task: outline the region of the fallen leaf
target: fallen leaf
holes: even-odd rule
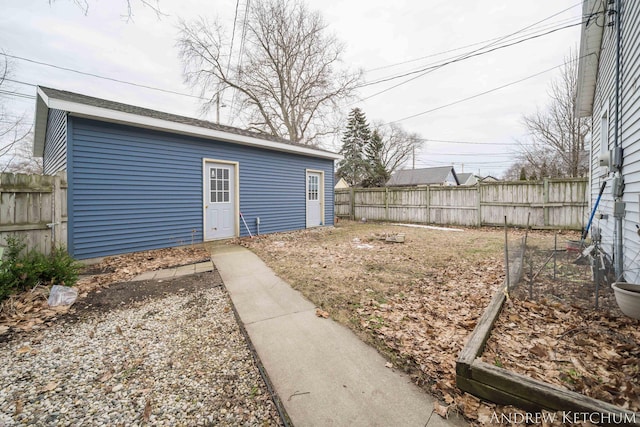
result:
[[[44,386],[41,390],[43,392],[47,392],[52,391],[56,389],[59,383],[57,382],[49,382],[48,384]]]
[[[21,414],[23,410],[23,405],[24,405],[22,400],[16,400],[15,403],[15,407],[14,416]]]
[[[317,308],[316,311],[316,316],[320,317],[325,318],[325,319],[329,317],[329,313],[325,311],[320,309],[321,308]]]
[[[535,345],[529,349],[529,351],[540,358],[544,358],[548,355],[547,349],[537,344]]]
[[[147,422],[149,421],[151,413],[151,401],[149,398],[146,402],[143,414],[143,420]]]
[[[441,405],[438,401],[434,401],[433,407],[433,411],[437,414],[443,418],[447,419],[448,417],[449,406]]]
[[[123,335],[123,332],[120,326],[116,326],[116,332],[121,335]]]
[[[15,352],[18,354],[25,354],[31,352],[32,348],[29,346],[24,346],[20,348]]]
[[[477,419],[479,423],[484,424],[490,424],[493,416],[495,412],[488,407],[484,405],[481,405],[478,409],[477,411],[478,417]]]
[[[105,382],[112,378],[113,376],[114,375],[110,372],[108,372],[104,374],[99,378],[100,383],[101,382]]]

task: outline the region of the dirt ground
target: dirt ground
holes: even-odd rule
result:
[[[348,326],[364,340],[374,346],[393,362],[394,367],[408,371],[417,383],[443,401],[439,412],[459,411],[472,420],[477,420],[479,412],[516,409],[484,404],[468,394],[461,394],[455,385],[455,361],[466,340],[494,293],[504,282],[504,229],[466,229],[458,231],[406,227],[384,223],[363,223],[342,221],[335,227],[261,236],[253,239],[242,239],[238,242],[253,250],[278,274],[336,320]],[[530,231],[529,241],[553,241],[554,233]],[[522,321],[516,321],[514,329],[523,333],[522,342],[535,324]],[[524,236],[524,230],[509,230],[510,247]],[[576,232],[559,232],[558,239],[563,242],[580,238]],[[540,378],[545,379],[545,366],[533,359],[533,365]],[[385,240],[401,233],[405,235],[405,243],[390,243]],[[542,322],[552,321],[562,323],[567,317],[540,316]],[[595,343],[601,345],[603,337],[594,336]],[[540,345],[553,345],[552,341]]]
[[[46,286],[38,286],[30,291],[17,294],[10,297],[0,304],[0,340],[5,341],[22,332],[29,332],[47,327],[68,313],[73,315],[86,300],[90,301],[100,296],[101,290],[110,286],[126,288],[123,284],[114,285],[121,282],[127,282],[143,272],[186,265],[209,260],[209,252],[200,247],[195,246],[191,247],[161,249],[107,257],[97,263],[83,267],[80,273],[81,275],[75,287],[78,291],[78,301],[72,306],[49,307],[47,303],[50,288]],[[126,292],[138,292],[135,286],[131,290],[123,289],[114,294],[114,298],[121,298],[123,302],[133,298],[133,294],[127,297]]]
[[[165,280],[152,280],[114,283],[109,286],[108,290],[97,290],[89,294],[73,305],[74,311],[63,317],[63,321],[74,322],[94,314],[139,305],[148,301],[176,294],[190,294],[205,289],[222,285],[222,280],[216,271],[187,275]]]

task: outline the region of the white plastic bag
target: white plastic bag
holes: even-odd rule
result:
[[[48,305],[53,307],[55,306],[72,305],[76,301],[78,293],[76,289],[71,287],[59,285],[53,285],[51,289],[50,294],[48,300]]]

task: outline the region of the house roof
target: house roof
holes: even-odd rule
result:
[[[458,178],[452,166],[445,166],[443,167],[439,167],[416,169],[399,170],[394,173],[387,183],[387,186],[411,186],[422,185],[441,184],[445,182],[450,173],[452,173],[455,179],[457,184],[460,184]]]
[[[577,91],[575,112],[578,117],[586,117],[592,114],[597,77],[603,32],[605,26],[603,22],[605,16],[604,12],[605,2],[598,0],[583,0],[583,16],[586,20],[585,24],[582,26],[578,69]]]
[[[473,175],[473,173],[457,173],[457,177],[460,184],[466,183]]]
[[[280,151],[336,160],[342,158],[339,154],[272,136],[256,133],[233,127],[221,125],[211,122],[140,107],[76,93],[39,86],[37,90],[36,111],[33,152],[35,156],[43,157],[48,113],[48,109],[56,109],[66,111],[72,116],[88,118],[107,122],[124,124],[151,129],[193,136]]]

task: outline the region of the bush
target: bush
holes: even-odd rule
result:
[[[77,281],[80,265],[62,248],[54,249],[48,256],[33,250],[25,252],[26,244],[20,239],[13,237],[6,237],[7,249],[5,259],[0,261],[0,302],[13,293],[33,288],[37,285],[60,285],[73,286]]]

